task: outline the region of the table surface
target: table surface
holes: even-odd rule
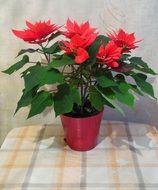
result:
[[[40,126],[30,126],[13,129],[6,138],[0,150],[0,189],[9,190],[18,190],[22,189],[35,190],[141,190],[158,190],[158,135],[156,129],[152,126],[144,124],[140,124],[117,122],[110,121],[102,123],[97,147],[92,150],[85,152],[79,152],[71,150],[65,143],[63,139],[63,131],[61,126],[50,125]]]

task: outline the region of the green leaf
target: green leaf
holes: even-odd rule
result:
[[[116,97],[118,100],[119,101],[131,107],[135,106],[134,105],[134,96],[130,93],[128,91],[125,93],[120,93],[116,91],[115,90]]]
[[[96,43],[99,42],[100,44],[100,42],[105,46],[110,40],[107,36],[103,35],[99,35],[99,37],[98,35],[95,41]]]
[[[22,59],[23,60],[21,60],[10,67],[6,70],[1,72],[8,74],[9,74],[9,75],[23,67],[25,64],[29,62],[29,57],[26,55],[24,55]]]
[[[80,85],[85,84],[84,79],[80,79],[72,76],[71,79],[71,84],[75,86],[76,86]]]
[[[153,75],[157,75],[157,73],[156,73],[150,68],[149,68],[147,63],[143,61],[141,57],[132,57],[130,60],[131,65],[134,66],[135,69],[140,71],[146,73]]]
[[[140,73],[137,73],[135,74],[132,75],[140,80],[146,81],[145,80],[147,79],[147,75]]]
[[[78,104],[79,106],[81,103],[81,101],[78,89],[69,85],[65,83],[66,84],[62,84],[58,86],[58,92],[55,94],[54,99],[54,108],[56,116],[60,115],[61,114],[67,113],[72,111],[74,103]]]
[[[130,85],[128,83],[124,82],[120,82],[118,87],[121,92],[123,93],[127,93],[130,88]]]
[[[31,67],[30,67],[28,71],[29,71],[28,73],[24,75],[25,89],[25,93],[29,91],[36,86],[40,86],[40,84],[43,80],[46,75],[46,70],[45,68],[38,65],[36,65]]]
[[[132,57],[130,60],[130,62],[134,64],[139,65],[145,68],[149,68],[148,67],[147,63],[144,62],[141,57]]]
[[[107,100],[110,104],[114,106],[114,108],[115,108],[123,115],[125,115],[124,112],[113,100],[106,96],[106,94],[103,94],[102,91],[99,91],[101,90],[95,87],[96,89],[96,91],[97,89],[99,93],[100,92],[103,97],[103,99],[104,97],[106,101]]]
[[[154,98],[155,98],[153,88],[151,84],[146,81],[147,76],[140,73],[131,75],[135,80],[136,84],[140,87],[141,90]]]
[[[17,57],[25,53],[33,53],[38,51],[38,49],[34,49],[30,48],[28,49],[24,49],[20,50],[17,56],[15,57]]]
[[[105,103],[104,99],[100,93],[98,92],[94,86],[90,86],[89,91],[89,99],[91,103],[91,104],[96,110],[100,111],[103,107]]]
[[[53,98],[52,97],[48,92],[42,91],[37,94],[36,95],[34,98],[31,103],[31,107],[28,117],[29,118],[35,115],[39,114],[44,111],[46,107],[52,106],[53,102]]]
[[[118,89],[116,89],[113,87],[114,90],[122,93],[125,93],[130,89],[136,93],[142,96],[143,96],[143,94],[137,86],[137,85],[132,84],[128,83],[125,81],[125,77],[121,74],[117,74],[115,77],[118,82]],[[141,75],[145,80],[146,76],[142,75]]]
[[[133,89],[133,91],[141,96],[143,96],[143,93],[141,91],[136,85],[130,84],[131,88],[132,91]]]
[[[121,58],[118,60],[121,62],[123,62],[127,60],[131,55],[127,54],[122,54]]]
[[[112,89],[113,87],[112,87],[103,88],[97,85],[97,88],[110,99],[114,100],[115,98],[116,100],[115,94]],[[116,87],[114,87],[114,88],[118,88]]]
[[[55,69],[47,70],[47,67],[43,67],[39,65],[36,65],[31,67],[26,71],[28,72],[24,75],[25,87],[25,92],[27,92],[29,91],[36,86],[42,86],[46,84],[63,83],[64,78],[62,74],[58,71]]]
[[[71,96],[73,102],[79,105],[81,105],[81,100],[80,96],[79,91],[76,87],[72,86],[71,86],[70,90]]]
[[[119,74],[115,76],[115,77],[117,81],[117,85],[119,86],[115,87],[112,87],[113,90],[119,92],[120,93],[124,93],[124,94],[128,92],[128,91],[131,87],[131,85],[125,81],[125,77],[123,75]]]
[[[43,49],[44,53],[52,54],[56,53],[60,51],[59,42],[54,43],[52,46],[48,47],[50,48],[45,48]]]
[[[100,76],[96,78],[99,85],[103,87],[117,86],[117,83],[113,80],[112,79],[107,77],[103,75],[101,76]]]
[[[59,59],[53,59],[49,65],[48,64],[48,69],[55,68],[56,67],[60,67],[66,65],[75,65],[76,64],[73,58],[72,58],[68,56],[64,55]]]
[[[36,93],[37,89],[38,88],[35,88],[30,91],[26,93],[25,94],[25,90],[23,90],[23,94],[17,104],[17,107],[14,114],[15,115],[19,109],[23,107],[28,106],[31,102]]]
[[[140,81],[136,81],[137,85],[139,86],[141,90],[153,97],[155,98],[153,89],[152,85],[145,81],[144,82]]]
[[[134,96],[130,93],[129,92],[125,94],[117,93],[116,96],[119,101],[131,107],[135,106],[134,105]]]
[[[107,70],[102,68],[98,68],[98,66],[96,63],[94,66],[93,64],[92,70],[94,77],[97,77],[95,78],[102,76],[104,76],[108,78],[113,80],[114,76],[113,78],[113,72],[112,74],[111,70]]]
[[[37,66],[41,66],[41,63],[39,62],[37,62],[36,65],[31,66],[29,67],[21,73],[21,78],[22,78],[29,73],[30,73],[30,70],[33,70],[31,69]]]
[[[103,45],[105,45],[109,42],[109,38],[103,35],[99,35],[95,40],[91,46],[89,47],[88,52],[90,56],[88,63],[89,62],[92,66],[96,61],[96,55],[98,52],[99,48],[102,42]]]
[[[139,66],[135,65],[134,64],[134,68],[139,71],[153,75],[157,75],[157,73],[156,73],[150,68],[140,68]]]
[[[45,76],[41,82],[40,81],[40,86],[47,84],[62,83],[64,82],[64,77],[59,71],[55,69],[50,69],[52,70],[48,70],[45,75]]]

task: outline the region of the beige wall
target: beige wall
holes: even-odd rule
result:
[[[31,21],[34,21],[46,19],[51,19],[55,22],[61,24],[65,23],[67,17],[81,21],[89,20],[92,25],[98,28],[101,33],[111,29],[115,29],[122,27],[132,32],[135,31],[138,39],[143,39],[143,43],[140,43],[141,47],[135,52],[139,56],[143,56],[148,63],[158,71],[158,4],[158,0],[4,0],[0,0],[0,58],[1,70],[5,69],[14,62],[14,58],[20,49],[28,47],[28,44],[24,43],[13,36],[11,32],[11,28],[17,28],[22,29],[24,26],[24,21],[27,19]],[[17,74],[10,76],[0,73],[0,136],[1,141],[10,129],[16,127],[33,124],[46,123],[59,122],[59,119],[55,119],[52,112],[46,116],[40,115],[29,120],[26,120],[27,108],[23,109],[13,118],[13,113],[15,109],[16,103],[20,97],[23,84],[21,80],[19,80],[19,75]],[[133,111],[126,108],[127,116],[124,118],[114,111],[109,109],[105,109],[105,119],[136,121],[157,124],[158,126],[158,106],[155,101],[148,100],[146,97],[141,100],[137,100],[137,105]],[[151,82],[154,83],[156,95],[158,96],[158,79],[151,78]]]

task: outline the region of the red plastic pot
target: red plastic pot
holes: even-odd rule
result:
[[[65,134],[65,138],[66,142],[69,146],[71,149],[79,151],[87,151],[93,148],[97,145],[97,140],[99,132],[101,120],[102,119],[103,109],[102,111],[94,115],[88,117],[78,118],[70,117],[65,115],[61,115],[61,119]]]

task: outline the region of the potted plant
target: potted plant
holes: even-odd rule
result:
[[[97,138],[103,111],[104,105],[109,106],[116,109],[123,114],[125,114],[117,102],[123,103],[133,108],[136,95],[142,96],[146,94],[153,98],[155,98],[152,86],[147,80],[147,74],[156,75],[156,73],[143,61],[141,57],[131,57],[131,51],[138,47],[134,33],[128,33],[121,29],[105,35],[100,35],[96,30],[90,26],[89,22],[79,24],[68,19],[64,30],[61,27],[51,23],[52,21],[31,23],[26,20],[27,29],[21,31],[12,29],[12,32],[19,38],[31,44],[31,48],[21,50],[17,56],[22,58],[18,62],[13,65],[3,72],[9,74],[11,74],[25,66],[25,68],[21,74],[24,81],[24,87],[21,98],[17,104],[16,113],[21,107],[30,106],[29,118],[42,112],[48,107],[53,107],[57,117],[60,114],[65,133],[66,142],[72,149],[82,151],[89,150],[95,147],[97,143]],[[37,60],[31,60],[28,55],[34,53],[45,56],[45,61]],[[52,89],[42,88],[46,85],[53,85]]]

